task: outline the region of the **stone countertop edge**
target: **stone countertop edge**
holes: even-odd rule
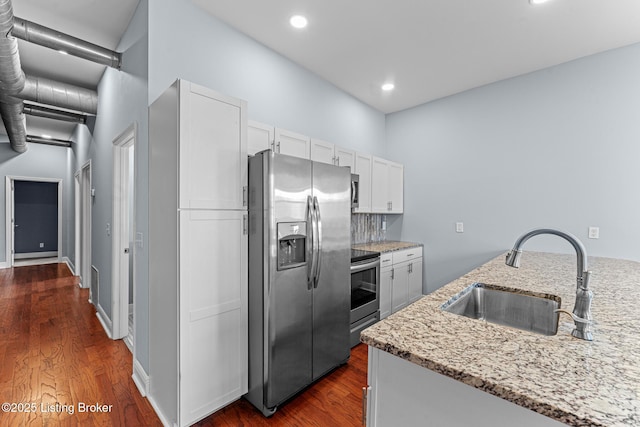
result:
[[[421,243],[401,241],[382,241],[378,242],[371,242],[351,245],[353,249],[365,250],[378,252],[385,253],[417,247],[421,247],[424,245]]]
[[[570,335],[574,325],[568,316],[560,315],[557,335],[546,336],[472,319],[442,311],[441,305],[473,283],[477,282],[560,296],[562,308],[572,310],[575,298],[575,254],[555,254],[524,251],[519,269],[507,267],[504,262],[504,253],[363,331],[360,340],[366,344],[566,424],[574,426],[627,426],[640,425],[640,340],[637,336],[640,324],[640,262],[589,256],[589,268],[592,272],[590,288],[595,294],[592,305],[594,342],[575,339]]]

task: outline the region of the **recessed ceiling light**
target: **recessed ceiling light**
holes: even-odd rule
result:
[[[295,28],[301,29],[306,27],[308,23],[307,18],[301,15],[295,15],[290,18],[290,24]]]
[[[394,89],[395,87],[396,86],[392,83],[386,83],[381,86],[381,87],[383,91],[390,91]]]
[[[529,0],[530,4],[535,5],[542,4],[547,2],[550,0]]]

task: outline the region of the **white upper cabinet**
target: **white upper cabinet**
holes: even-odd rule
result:
[[[372,176],[372,156],[367,154],[358,152],[355,156],[355,173],[359,175],[359,207],[353,210],[354,212],[363,213],[367,213],[371,212],[371,204],[372,184],[371,180]]]
[[[372,188],[371,197],[371,212],[376,213],[403,213],[403,165],[381,158],[373,157],[372,164],[372,171],[371,184]]]
[[[252,156],[261,151],[273,148],[274,134],[274,126],[269,125],[254,121],[249,120],[247,128],[247,153]]]
[[[247,169],[246,102],[235,99],[189,82],[180,81],[179,93],[180,115],[179,175],[180,191],[180,208],[213,209],[243,209],[246,201]]]
[[[352,172],[355,170],[355,151],[343,148],[328,142],[312,138],[311,141],[310,158],[311,160],[343,167],[349,167]]]
[[[338,166],[347,166],[351,168],[352,173],[355,173],[355,158],[356,154],[355,151],[347,149],[337,146],[335,146],[334,152],[336,164]]]
[[[334,144],[317,139],[311,139],[310,156],[310,160],[329,164],[335,164]]]
[[[275,151],[282,154],[308,159],[310,158],[310,138],[307,136],[299,134],[279,128],[275,128]]]

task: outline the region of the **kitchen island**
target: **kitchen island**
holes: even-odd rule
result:
[[[561,315],[557,335],[546,336],[468,318],[442,311],[441,305],[473,283],[477,282],[560,296],[562,308],[572,310],[575,297],[575,255],[541,253],[524,251],[520,269],[509,268],[501,255],[362,332],[361,341],[369,345],[369,383],[372,388],[368,404],[368,425],[384,426],[400,412],[403,423],[420,421],[420,425],[462,425],[471,421],[476,425],[519,425],[636,426],[640,423],[640,262],[589,256],[589,268],[592,272],[590,287],[595,295],[592,306],[594,340],[590,342],[571,337],[574,324],[568,315]],[[389,396],[395,396],[391,405],[384,403]]]

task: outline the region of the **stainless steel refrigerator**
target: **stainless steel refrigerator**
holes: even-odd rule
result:
[[[279,405],[325,374],[348,360],[350,353],[349,337],[350,305],[350,197],[351,175],[349,169],[279,154],[266,150],[249,158],[249,392],[244,396],[266,416],[272,415]]]

